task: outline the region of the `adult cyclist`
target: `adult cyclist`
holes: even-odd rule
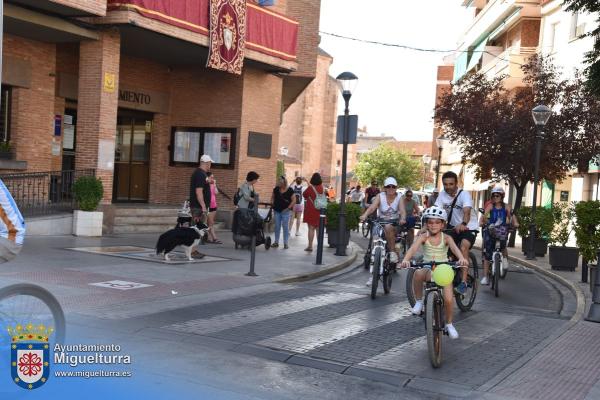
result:
[[[25,222],[12,196],[4,184],[0,179],[0,264],[11,260],[17,256],[21,250],[23,244],[25,233]]]
[[[498,225],[511,225],[515,227],[519,226],[517,218],[513,215],[512,210],[509,204],[504,203],[505,190],[501,187],[494,187],[491,192],[491,202],[485,208],[484,213],[481,218],[481,226]],[[494,249],[495,242],[489,234],[489,230],[485,229],[483,234],[484,246],[483,275],[481,282],[482,285],[489,285],[488,273]],[[506,243],[502,243],[503,250],[506,250]],[[502,268],[506,268],[506,263],[503,263]]]
[[[387,177],[384,182],[384,191],[374,197],[372,203],[360,217],[360,221],[364,222],[368,216],[377,210],[379,218],[390,222],[396,222],[400,225],[406,224],[406,212],[401,203],[401,197],[397,190],[397,183],[396,179],[392,177]],[[387,248],[389,256],[390,263],[398,263],[399,259],[399,254],[395,251],[396,228],[390,224],[384,226],[387,244]],[[372,278],[369,278],[367,285],[372,284]]]
[[[469,251],[475,242],[476,234],[469,231],[478,229],[479,225],[476,214],[472,212],[473,208],[473,203],[469,192],[458,188],[458,177],[453,171],[448,171],[442,175],[443,190],[439,194],[434,205],[442,208],[448,213],[448,228],[453,230],[449,233],[459,248],[465,259],[469,260]],[[466,282],[468,273],[467,269],[462,269],[462,282],[457,286],[457,290],[461,293],[465,293],[467,286]]]

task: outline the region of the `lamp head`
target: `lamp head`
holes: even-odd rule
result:
[[[534,121],[536,125],[542,127],[546,125],[551,115],[552,111],[550,108],[544,105],[539,105],[534,108],[533,107],[532,113]]]
[[[338,75],[336,78],[338,85],[343,95],[347,95],[351,96],[356,87],[358,80],[357,76],[350,72],[346,71]]]

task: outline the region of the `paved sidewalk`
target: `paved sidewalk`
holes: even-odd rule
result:
[[[573,399],[590,400],[600,398],[600,369],[597,365],[600,361],[600,324],[584,321],[591,303],[591,294],[588,283],[581,283],[581,265],[574,272],[552,270],[548,260],[548,255],[532,260],[526,260],[521,250],[520,239],[514,248],[508,248],[509,259],[534,269],[569,288],[577,299],[576,311],[570,322],[565,328],[551,334],[547,340],[514,365],[508,373],[488,383],[485,389],[496,394],[513,398],[538,399]]]
[[[359,247],[351,243],[345,257],[334,256],[335,249],[324,248],[323,265],[315,265],[316,249],[311,254],[303,250],[307,244],[306,234],[302,232],[303,236],[291,236],[288,250],[282,247],[265,250],[264,246],[257,247],[255,267],[256,277],[245,276],[250,266],[250,251],[246,249],[234,249],[231,231],[221,231],[217,233],[224,243],[200,246],[199,250],[207,255],[205,262],[165,263],[158,259],[148,257],[147,261],[73,250],[85,248],[97,248],[101,251],[115,250],[115,247],[152,252],[159,234],[132,234],[110,235],[99,238],[85,238],[70,236],[48,236],[28,237],[22,253],[12,262],[2,265],[0,272],[0,287],[19,282],[29,282],[41,285],[54,293],[67,312],[79,312],[90,315],[98,316],[97,311],[117,307],[124,309],[134,303],[142,304],[149,301],[183,305],[194,300],[195,296],[236,288],[240,289],[282,281],[298,281],[337,271],[351,265],[356,258]],[[119,287],[133,282],[135,287]],[[103,283],[121,281],[111,286]]]

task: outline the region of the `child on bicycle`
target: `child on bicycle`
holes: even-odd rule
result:
[[[448,249],[450,249],[457,259],[460,266],[468,266],[468,262],[464,257],[451,236],[446,235],[442,232],[445,227],[447,220],[447,214],[445,210],[436,206],[432,206],[424,211],[423,216],[425,223],[426,232],[417,237],[412,245],[405,255],[401,265],[402,268],[410,267],[410,261],[413,255],[423,246],[423,262],[434,262],[438,265],[448,261]],[[416,302],[411,312],[416,315],[421,314],[423,307],[423,283],[431,279],[431,268],[423,268],[415,271],[413,282],[413,289],[415,294]],[[451,282],[449,285],[443,287],[443,293],[445,305],[446,330],[451,339],[457,339],[459,335],[452,323],[453,315],[453,286]]]

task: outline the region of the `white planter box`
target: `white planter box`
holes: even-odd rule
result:
[[[73,217],[73,234],[76,236],[102,236],[103,212],[90,212],[86,211],[76,210]]]

